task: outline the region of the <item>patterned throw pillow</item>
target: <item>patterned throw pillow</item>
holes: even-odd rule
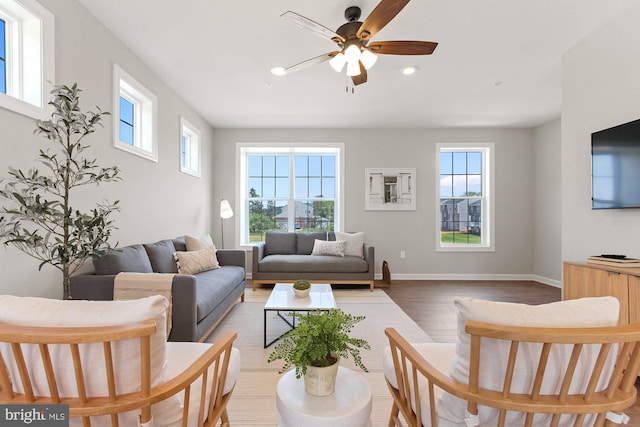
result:
[[[314,243],[313,249],[311,255],[335,256],[344,257],[345,251],[346,241],[342,240],[336,241],[328,241],[320,240],[316,239]]]
[[[179,251],[174,253],[175,261],[176,259],[177,269],[179,274],[195,274],[204,271],[220,268],[216,255],[216,250],[214,246],[211,246],[207,248],[195,251]]]

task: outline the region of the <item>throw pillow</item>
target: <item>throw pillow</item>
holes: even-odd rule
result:
[[[101,256],[93,259],[93,263],[96,275],[115,275],[121,272],[128,272],[151,273],[153,269],[146,251],[142,244],[137,244],[123,247]]]
[[[457,338],[458,342],[450,374],[454,380],[465,383],[469,380],[470,336],[464,331],[467,320],[504,325],[540,327],[589,327],[614,326],[618,324],[619,314],[619,301],[613,297],[585,298],[538,305],[486,301],[463,297],[455,297],[454,302],[458,310]],[[491,390],[501,390],[503,385],[502,381],[507,364],[510,342],[494,339],[482,340],[480,366],[480,386]],[[515,372],[512,381],[512,392],[529,392],[535,378],[537,363],[541,349],[541,344],[525,343],[519,348]],[[571,355],[571,347],[554,345],[549,360],[554,362],[547,369],[542,387],[543,394],[560,386],[562,375]],[[464,425],[464,415],[467,404],[462,400],[446,393],[442,396],[439,416],[450,422],[460,422]],[[496,409],[480,406],[479,411],[481,425],[496,425],[498,413]],[[595,363],[600,346],[592,345],[584,348],[580,360],[582,365]],[[586,374],[581,375],[581,368],[579,364],[569,392],[584,390],[589,379]],[[507,425],[522,425],[524,422],[522,413],[508,412]],[[607,361],[601,378],[606,379],[615,361],[615,350]],[[547,423],[541,418],[535,418],[542,425]],[[604,385],[599,383],[596,389],[601,390]],[[563,418],[561,426],[567,421]]]
[[[177,269],[173,254],[177,250],[171,240],[163,240],[155,243],[147,244],[143,244],[148,256],[154,272],[159,273],[177,273]]]
[[[326,241],[315,239],[314,246],[311,255],[334,256],[344,257],[345,251],[346,241],[342,240],[338,241]]]
[[[361,258],[364,258],[364,238],[365,240],[364,232],[351,233],[339,232],[335,231],[336,240],[345,240],[346,242],[345,251],[344,256],[353,256]]]
[[[186,247],[187,251],[195,251],[203,249],[214,246],[211,236],[207,234],[207,235],[200,237],[189,235],[185,235],[185,239]]]
[[[216,255],[216,250],[214,245],[207,248],[195,251],[179,252],[175,252],[174,256],[176,261],[178,273],[181,274],[195,274],[204,271],[220,268]]]

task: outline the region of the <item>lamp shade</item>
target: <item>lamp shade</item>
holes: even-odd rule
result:
[[[229,203],[226,199],[222,199],[220,203],[220,217],[223,219],[227,219],[232,217],[233,215],[233,211]]]

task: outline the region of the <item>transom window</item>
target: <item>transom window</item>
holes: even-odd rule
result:
[[[114,115],[119,120],[114,120],[114,143],[115,147],[150,160],[157,161],[157,97],[143,85],[115,64],[113,68],[113,92]]]
[[[34,118],[41,119],[47,99],[53,87],[55,66],[54,61],[54,16],[35,0],[0,0],[0,106]]]
[[[493,230],[491,216],[493,211],[492,184],[492,166],[493,144],[466,145],[452,144],[437,144],[437,185],[438,200],[437,225],[438,234],[437,250],[472,251],[494,250],[493,245]]]
[[[283,146],[279,147],[240,147],[242,174],[241,242],[249,244],[264,240],[266,231],[290,231],[303,232],[339,230],[340,218],[341,171],[342,145],[333,145],[310,147]]]

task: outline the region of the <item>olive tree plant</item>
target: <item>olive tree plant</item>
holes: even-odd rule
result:
[[[101,119],[108,114],[97,107],[97,112],[82,112],[79,105],[80,89],[74,83],[71,87],[63,86],[54,88],[49,105],[54,108],[49,120],[38,120],[34,133],[44,136],[56,149],[42,148],[36,161],[41,167],[34,167],[26,171],[9,167],[9,177],[0,180],[0,203],[4,198],[7,203],[0,210],[0,240],[6,245],[12,245],[40,262],[39,271],[46,263],[62,271],[63,298],[69,299],[69,277],[90,257],[100,255],[113,249],[109,241],[111,232],[115,227],[111,215],[119,210],[118,201],[97,203],[93,208],[83,212],[72,207],[72,195],[76,195],[79,187],[120,180],[119,169],[115,166],[104,168],[98,166],[95,159],[91,160],[84,157],[84,152],[89,146],[85,144],[84,138],[94,132],[97,125],[102,126]]]

